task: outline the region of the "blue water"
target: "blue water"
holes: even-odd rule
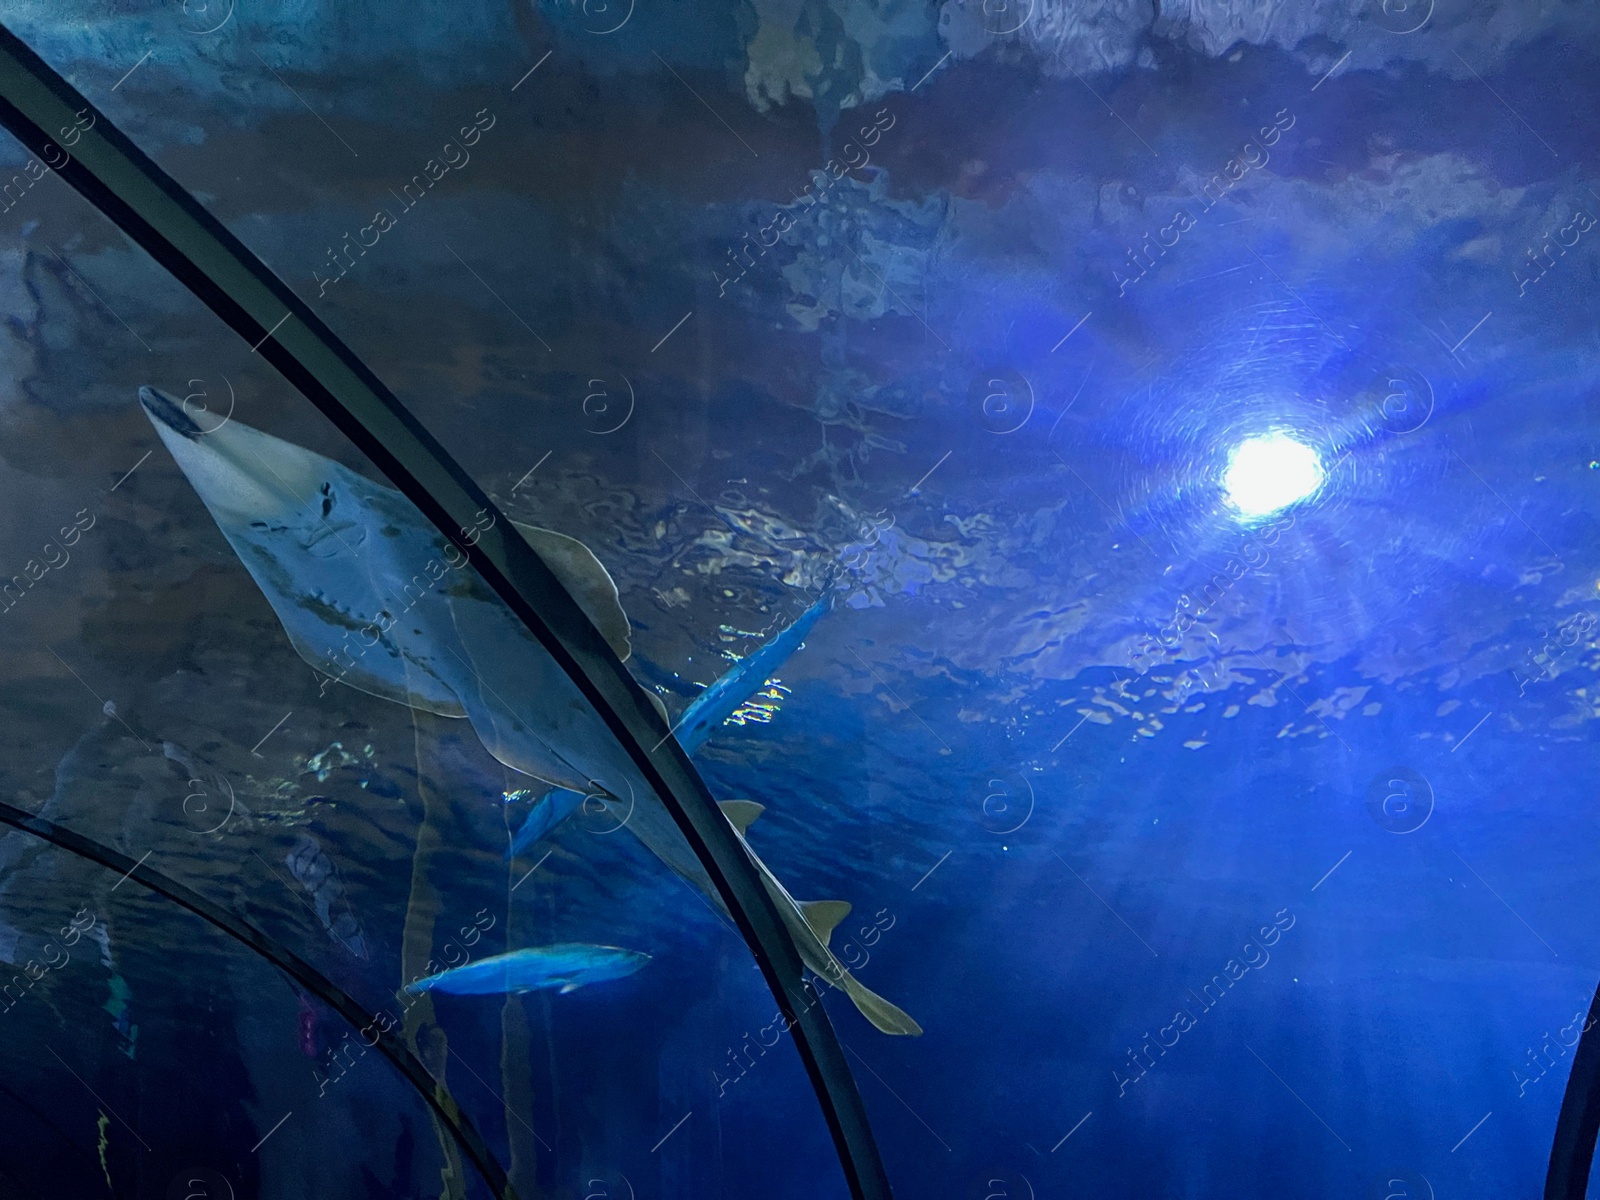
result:
[[[923,1026],[918,1039],[880,1034],[835,990],[825,998],[900,1197],[1538,1196],[1579,1032],[1600,977],[1592,755],[1600,649],[1595,286],[1600,277],[1595,15],[1588,6],[1167,4],[778,4],[295,5],[266,13],[214,3],[105,11],[73,0],[0,16],[308,301],[513,518],[580,538],[613,575],[634,636],[630,668],[672,716],[824,595],[834,603],[759,693],[694,754],[714,796],[764,804],[748,840],[796,898],[852,903],[831,944],[841,963]],[[811,1086],[738,933],[596,805],[512,846],[544,785],[493,758],[471,726],[334,684],[304,661],[135,400],[146,385],[381,478],[304,398],[54,174],[8,140],[0,238],[0,659],[5,798],[194,889],[395,1026],[526,1198],[848,1195]],[[416,1089],[303,983],[121,873],[10,831],[0,837],[1,1183],[17,1195],[410,1197],[489,1195]],[[402,997],[417,975],[523,947],[576,943],[649,953],[641,970],[558,995]],[[1221,481],[1239,443],[1277,432],[1314,449],[1325,477],[1309,497],[1255,520],[1230,505]]]

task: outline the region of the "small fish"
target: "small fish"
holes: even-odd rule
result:
[[[588,984],[620,979],[640,970],[651,958],[648,954],[614,947],[584,944],[560,944],[542,947],[532,947],[501,954],[418,980],[406,986],[410,992],[433,991],[467,995],[522,993],[556,987],[562,995]]]
[[[686,754],[692,757],[724,722],[750,698],[801,645],[818,620],[831,606],[831,595],[824,595],[791,624],[754,652],[739,661],[695,698],[674,728],[675,736]],[[583,805],[584,793],[555,788],[536,800],[512,841],[507,857],[522,855]]]
[[[754,694],[802,644],[819,619],[831,606],[832,594],[825,594],[790,625],[753,653],[739,661],[698,696],[685,712],[675,729],[677,739],[687,754],[692,756],[719,726]]]

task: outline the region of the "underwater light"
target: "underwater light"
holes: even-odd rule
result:
[[[1242,516],[1250,518],[1265,516],[1278,511],[1312,494],[1323,483],[1324,471],[1320,457],[1313,448],[1283,433],[1247,438],[1233,449],[1222,482],[1229,501]]]

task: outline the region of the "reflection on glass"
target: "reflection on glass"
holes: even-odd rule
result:
[[[825,980],[836,964],[913,1013],[927,1036],[887,1038],[823,986],[900,1193],[979,1200],[1072,1194],[1218,1197],[1538,1195],[1596,975],[1595,675],[1600,671],[1596,321],[1600,9],[1580,4],[1000,2],[534,3],[468,10],[363,4],[118,13],[73,0],[27,9],[39,47],[300,292],[518,521],[581,540],[617,587],[590,599],[735,821],[794,896],[843,896],[857,907],[782,906]],[[106,501],[100,494],[156,444],[129,399],[141,384],[229,411],[219,364],[240,387],[237,420],[376,477],[217,350],[191,351],[159,283],[119,286],[114,248],[62,228],[50,166],[17,156],[8,214],[30,250],[0,261],[0,389],[32,459],[85,458],[84,485],[5,479],[20,531],[0,580],[0,633],[15,650],[16,725],[16,788],[47,797],[73,699],[137,750],[101,700],[157,747],[127,679],[230,716],[184,729],[189,827],[262,845],[251,898],[335,966],[394,987],[520,948],[597,945],[652,955],[626,978],[526,993],[503,1036],[541,1063],[530,1122],[571,1163],[654,1162],[721,1120],[763,1136],[790,1108],[766,1089],[785,1030],[738,970],[715,977],[759,1016],[701,1010],[701,960],[727,945],[713,915],[625,827],[691,874],[638,782],[577,713],[554,734],[541,668],[475,593],[427,597],[442,632],[360,631],[427,590],[405,586],[446,545],[424,543],[311,670],[286,646],[324,621],[247,578],[163,450]],[[130,493],[141,538],[183,513],[183,571],[151,571],[130,594],[91,578],[112,548],[131,557]],[[562,1086],[579,1075],[612,1087],[618,1141],[584,1146]],[[343,544],[311,522],[297,547],[336,605],[369,584],[335,577]],[[659,1045],[589,1018],[644,1009],[683,1023]],[[353,489],[326,516],[362,557],[384,561],[371,523],[340,526]],[[426,882],[400,967],[413,834]],[[146,627],[159,608],[210,625],[199,642]],[[450,1021],[499,1002],[429,990]],[[692,1103],[646,1071],[712,1076]],[[498,1088],[498,1040],[482,1035],[473,1069]],[[486,904],[499,923],[470,948],[459,933]],[[98,614],[81,646],[48,618]]]
[[[461,572],[467,561],[460,547],[434,530],[405,498],[323,457],[234,421],[203,429],[172,396],[146,387],[140,401],[160,437],[277,613],[297,652],[322,676],[439,716],[468,718],[486,748],[503,764],[569,794],[598,801],[604,811],[726,915],[720,898],[700,863],[629,758],[554,660],[474,574]],[[922,1032],[911,1018],[855,980],[827,949],[827,940],[850,906],[836,901],[797,902],[751,853],[807,966],[843,991],[878,1028],[897,1035]],[[609,574],[586,546],[552,531],[519,526],[623,657],[630,653],[629,625]],[[792,628],[755,657],[759,671],[736,671],[708,690],[715,712],[687,714],[698,731],[743,705],[798,642]],[[762,810],[759,805],[733,800],[729,816],[742,838]],[[494,518],[484,513],[482,523],[460,533],[472,545]]]
[[[52,202],[5,213],[0,261],[8,386],[0,405],[0,493],[12,518],[0,534],[0,682],[7,800],[217,903],[240,928],[303,959],[325,987],[369,1015],[359,1022],[133,879],[0,827],[0,1020],[12,1031],[0,1060],[0,1173],[24,1194],[243,1195],[484,1195],[486,1185],[428,1098],[458,1104],[521,1196],[648,1193],[659,1179],[798,1198],[842,1190],[833,1149],[797,1055],[770,1037],[756,1073],[718,1113],[719,1068],[742,1031],[762,1028],[773,1003],[738,936],[616,831],[627,817],[599,787],[618,757],[594,716],[546,711],[553,698],[579,698],[466,566],[459,544],[439,537],[242,344],[64,188]],[[626,654],[630,630],[609,575],[577,540],[531,528],[529,534]],[[485,752],[489,742],[548,781],[579,788],[579,809],[520,860],[510,847],[535,779]],[[409,1084],[378,1047],[387,1032],[421,1062],[426,1086]],[[487,972],[496,986],[464,990],[451,971]],[[732,708],[759,692],[764,676],[734,690]]]

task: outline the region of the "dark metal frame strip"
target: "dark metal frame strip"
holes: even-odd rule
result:
[[[0,123],[196,295],[326,415],[443,533],[457,540],[474,567],[581,689],[670,812],[723,898],[777,1001],[813,1085],[854,1200],[891,1200],[890,1186],[854,1077],[822,1005],[809,1002],[800,956],[771,899],[698,773],[640,688],[560,582],[475,482],[361,360],[261,260],[13,33],[0,26]],[[486,516],[491,526],[466,544]]]
[[[0,822],[32,835],[74,855],[96,863],[181,906],[279,968],[348,1022],[365,1044],[373,1046],[389,1059],[450,1130],[454,1139],[488,1185],[493,1194],[505,1200],[519,1199],[498,1161],[444,1084],[434,1078],[400,1038],[378,1026],[379,1014],[372,1013],[315,968],[281,944],[177,880],[118,851],[49,820],[0,801]],[[367,1042],[366,1033],[376,1034],[377,1042]],[[391,1015],[389,1025],[399,1024]]]
[[[1572,1065],[1558,1118],[1544,1192],[1545,1200],[1585,1200],[1597,1137],[1600,1133],[1600,989],[1598,987],[1586,1017],[1585,1025],[1574,1053]]]

